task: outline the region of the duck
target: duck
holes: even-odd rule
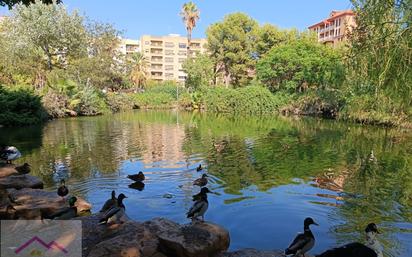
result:
[[[75,205],[76,201],[77,203],[77,198],[74,196],[73,196],[69,198],[69,207],[67,207],[56,212],[50,215],[44,217],[42,217],[47,219],[62,220],[68,220],[77,217],[78,213],[77,207]]]
[[[203,174],[201,178],[196,179],[193,183],[193,185],[198,185],[196,186],[204,187],[208,182],[208,178],[207,180],[208,175],[207,174]]]
[[[191,218],[193,222],[197,221],[198,217],[202,217],[202,222],[204,222],[204,216],[208,208],[209,202],[208,204],[207,194],[210,193],[214,193],[207,188],[208,187],[202,187],[200,193],[196,195],[197,199],[193,205],[187,213],[187,218]]]
[[[103,206],[101,210],[100,211],[100,212],[104,212],[108,210],[114,206],[116,205],[117,201],[115,190],[114,189],[111,193],[111,198],[106,201]]]
[[[17,159],[21,157],[21,153],[20,152],[16,147],[12,146],[3,146],[1,147],[0,148],[0,158],[6,161],[7,164],[12,164],[12,161]]]
[[[31,168],[30,164],[26,163],[22,164],[24,165],[16,166],[15,169],[18,173],[20,175],[22,175],[27,174],[31,172]]]
[[[64,197],[68,195],[69,191],[67,187],[65,185],[65,181],[66,180],[62,179],[61,178],[60,185],[57,190],[57,194],[61,197],[62,197],[63,202],[64,201]]]
[[[125,205],[123,204],[123,200],[128,197],[126,196],[122,193],[118,195],[116,207],[114,206],[105,212],[103,216],[99,221],[99,224],[103,225],[104,224],[108,224],[113,222],[115,223],[119,221],[121,221],[122,218],[125,214]]]
[[[197,172],[204,170],[203,169],[201,164],[199,164],[199,165],[196,169]]]
[[[383,257],[383,249],[380,243],[377,241],[376,236],[379,232],[375,223],[369,223],[365,229],[367,241],[366,245],[361,243],[357,242],[350,243],[339,247],[328,250],[319,255],[316,255],[316,257],[356,257],[360,256],[365,257]]]
[[[138,174],[129,175],[126,177],[132,180],[137,182],[141,182],[145,180],[145,176],[141,170]]]
[[[299,233],[295,238],[288,248],[285,250],[285,254],[288,255],[293,254],[293,256],[305,256],[305,253],[312,249],[315,243],[315,238],[313,234],[310,229],[310,225],[318,225],[312,218],[308,217],[304,219],[304,233]]]

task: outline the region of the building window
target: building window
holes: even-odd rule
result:
[[[175,60],[171,57],[166,57],[165,60],[166,63],[173,63],[174,61]]]
[[[168,48],[174,47],[174,43],[172,42],[165,42],[165,47],[170,47]]]
[[[184,58],[179,58],[178,61],[180,63],[184,63],[186,59]]]
[[[179,56],[183,56],[187,54],[187,51],[178,51],[178,54]]]
[[[174,74],[172,73],[165,73],[165,77],[168,78],[173,78]]]
[[[185,80],[186,78],[186,76],[179,76],[179,78],[178,76],[179,80]]]
[[[149,45],[151,43],[149,41],[145,41],[145,45]]]
[[[187,47],[185,43],[179,43],[179,48],[186,48]]]
[[[165,53],[165,55],[174,55],[174,51],[172,50],[166,50]]]
[[[169,71],[174,69],[174,66],[172,65],[166,65],[165,68],[165,70]]]

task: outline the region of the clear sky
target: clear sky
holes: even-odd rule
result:
[[[261,23],[270,23],[276,25],[281,28],[297,28],[301,30],[305,29],[310,25],[315,23],[327,17],[331,10],[349,9],[351,5],[349,0],[194,0],[200,10],[200,14],[201,18],[193,32],[193,37],[204,37],[206,29],[210,24],[220,21],[227,14],[240,11],[246,13]],[[186,34],[185,29],[179,16],[180,8],[186,0],[119,0],[115,1],[103,0],[63,0],[70,10],[76,9],[82,14],[84,14],[94,20],[112,23],[118,29],[122,31],[124,37],[138,39],[142,34],[163,35],[174,33],[184,35]],[[0,10],[0,14],[7,14],[7,9],[2,7]]]

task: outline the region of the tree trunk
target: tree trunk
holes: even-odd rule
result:
[[[187,43],[188,41],[187,46],[187,58],[190,58],[191,56],[190,48],[191,42],[191,37],[192,31],[189,27],[187,30]]]
[[[47,60],[47,65],[49,70],[52,70],[52,56],[49,49],[49,46],[46,44],[44,48],[45,54],[46,52]]]

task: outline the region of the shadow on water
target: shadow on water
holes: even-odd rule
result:
[[[33,126],[29,126],[14,128],[16,127],[0,127],[0,145],[13,145],[20,149],[22,148],[25,149],[26,153],[30,153],[34,151],[42,146],[42,137],[43,125],[37,125]]]
[[[128,213],[133,219],[142,220],[162,216],[181,222],[186,222],[185,213],[192,203],[191,196],[200,190],[191,183],[205,173],[209,174],[208,187],[221,194],[210,198],[210,207],[205,217],[228,228],[231,234],[231,249],[250,247],[265,249],[283,249],[298,231],[302,230],[302,220],[307,216],[311,216],[322,225],[314,230],[317,242],[313,252],[320,252],[335,245],[364,239],[362,232],[366,224],[372,221],[379,224],[383,231],[381,238],[388,256],[412,256],[412,139],[410,133],[404,131],[362,126],[333,121],[308,118],[267,117],[263,118],[225,117],[208,114],[174,112],[140,111],[99,117],[67,119],[50,122],[41,130],[29,133],[1,129],[0,139],[19,147],[26,154],[19,162],[27,161],[32,164],[34,174],[41,176],[49,189],[55,189],[60,178],[67,178],[71,190],[93,203],[94,211],[98,210],[113,190],[126,193],[129,197],[126,202]],[[145,184],[131,184],[126,176],[142,170],[146,176]],[[196,168],[200,163],[205,168],[197,173]]]

